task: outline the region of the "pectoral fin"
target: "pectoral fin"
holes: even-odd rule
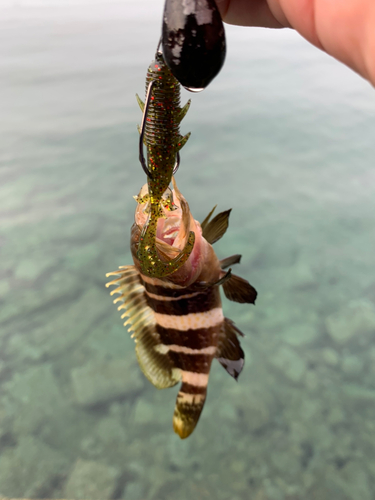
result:
[[[232,274],[230,278],[223,283],[223,287],[225,295],[229,300],[234,301],[240,303],[249,303],[254,304],[257,296],[257,292],[253,286],[246,280],[236,275]]]
[[[229,221],[229,217],[231,210],[232,209],[222,212],[215,216],[212,220],[208,222],[204,221],[201,226],[202,228],[202,234],[205,239],[211,244],[213,244],[221,238],[225,233],[228,227]],[[212,210],[208,217],[214,212]]]
[[[237,379],[243,368],[244,364],[244,353],[241,347],[238,339],[238,335],[243,336],[242,332],[238,329],[230,319],[224,317],[223,329],[219,338],[217,354],[215,356],[220,363],[233,378]]]
[[[156,330],[156,324],[153,311],[147,304],[145,296],[144,287],[139,279],[139,275],[134,266],[124,266],[117,271],[106,275],[107,277],[111,275],[117,276],[118,278],[106,284],[106,286],[117,285],[116,289],[112,290],[111,295],[118,293],[119,295],[113,303],[121,302],[118,310],[125,310],[121,317],[128,317],[124,325],[129,325],[128,331],[133,331],[132,336],[136,343],[136,352],[139,364],[143,372],[150,382],[158,388],[164,388],[174,386],[181,378],[180,371],[175,369],[170,359],[166,353],[161,352],[159,347],[161,343],[159,336]]]

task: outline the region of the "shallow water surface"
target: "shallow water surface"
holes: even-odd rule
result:
[[[137,128],[142,118],[134,96],[144,92],[144,77],[159,38],[163,1],[5,1],[0,8],[1,135],[0,164],[0,495],[12,497],[68,498],[124,498],[128,500],[191,499],[248,500],[370,500],[375,497],[375,181],[375,92],[362,78],[306,43],[295,32],[227,27],[228,53],[224,69],[206,91],[192,96],[183,91],[182,102],[192,97],[192,107],[181,125],[181,133],[193,132],[181,155],[181,167],[176,177],[196,219],[202,220],[215,203],[222,210],[233,207],[228,233],[215,246],[220,258],[237,252],[244,256],[236,272],[250,280],[259,293],[256,307],[224,302],[224,313],[244,331],[245,368],[236,384],[216,362],[211,373],[207,402],[196,431],[183,442],[172,431],[172,417],[177,388],[159,392],[148,383],[138,368],[132,342],[105,287],[105,273],[130,262],[129,236],[135,205],[133,197],[145,181],[138,159]]]

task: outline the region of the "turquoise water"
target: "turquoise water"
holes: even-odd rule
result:
[[[145,180],[137,158],[137,124],[142,119],[134,94],[143,94],[145,73],[159,37],[163,1],[5,1],[0,6],[0,69],[1,73],[0,168],[0,496],[52,498],[124,498],[128,500],[210,499],[223,500],[372,500],[375,495],[375,139],[375,93],[368,83],[288,30],[280,31],[227,27],[228,51],[225,68],[204,93],[193,95],[183,92],[182,101],[192,98],[191,109],[181,125],[182,133],[193,132],[182,153],[177,180],[196,218],[201,221],[216,202],[222,210],[233,207],[228,234],[215,245],[219,257],[242,252],[243,260],[236,272],[250,280],[260,293],[255,307],[224,302],[224,311],[245,333],[246,365],[237,385],[216,362],[211,372],[208,399],[196,431],[184,442],[172,432],[172,417],[177,388],[159,392],[146,381],[137,366],[133,345],[104,286],[105,273],[130,262],[129,236],[135,205],[133,198]]]

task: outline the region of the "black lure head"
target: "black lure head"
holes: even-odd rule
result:
[[[163,19],[162,42],[163,53],[165,61],[175,78],[187,89],[193,91],[203,90],[219,72],[224,62],[226,52],[225,33],[220,14],[214,0],[166,0]]]

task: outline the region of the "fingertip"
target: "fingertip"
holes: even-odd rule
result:
[[[222,17],[223,21],[229,24],[244,26],[263,27],[274,28],[291,27],[280,7],[277,7],[277,1],[274,2],[275,6],[273,7],[278,14],[276,18],[266,0],[254,0],[250,1],[246,0],[216,0],[217,5]]]

